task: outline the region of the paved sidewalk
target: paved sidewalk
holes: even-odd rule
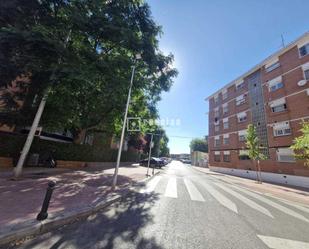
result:
[[[195,169],[214,176],[215,177],[220,177],[220,179],[228,181],[248,188],[255,191],[268,195],[296,202],[307,205],[309,205],[309,189],[300,188],[288,186],[284,186],[276,184],[267,183],[263,182],[262,184],[257,183],[255,180],[219,173],[209,170],[209,168],[205,168],[193,166],[191,166]]]
[[[33,222],[37,222],[36,217],[40,210],[45,194],[48,181],[56,181],[56,188],[52,196],[48,213],[49,217],[66,216],[66,214],[78,213],[81,210],[85,210],[85,208],[94,207],[111,196],[122,194],[129,185],[140,181],[146,178],[145,176],[147,168],[136,165],[130,165],[119,168],[118,186],[115,192],[111,192],[110,188],[114,169],[107,169],[91,168],[83,170],[53,169],[48,169],[42,173],[42,169],[26,169],[22,180],[14,181],[8,177],[9,173],[0,172],[0,237],[6,233],[17,229]],[[155,173],[160,172],[156,168]]]

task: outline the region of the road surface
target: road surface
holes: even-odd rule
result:
[[[191,248],[201,248],[222,249],[226,248],[245,249],[269,248],[288,249],[309,249],[309,207],[263,195],[222,179],[221,175],[203,173],[174,160],[160,175],[156,176],[137,192],[132,194],[121,202],[109,207],[102,212],[56,230],[39,236],[21,244],[16,248],[115,248],[119,249],[140,248],[170,249]]]

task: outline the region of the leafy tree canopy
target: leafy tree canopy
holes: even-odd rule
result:
[[[190,143],[190,147],[191,151],[197,151],[204,152],[208,153],[208,142],[206,138],[204,139],[200,138],[197,138],[193,139]]]
[[[262,159],[262,160],[266,159],[265,157],[260,151],[261,148],[259,144],[259,140],[256,133],[256,129],[254,125],[250,124],[249,126],[248,124],[246,139],[246,145],[248,149],[248,154],[250,158],[251,159],[255,160],[259,160]]]
[[[161,92],[169,90],[172,84],[172,79],[177,75],[177,71],[171,66],[173,59],[172,55],[165,56],[158,48],[158,38],[161,34],[161,27],[156,24],[152,18],[148,4],[140,0],[114,0],[108,1],[92,0],[4,0],[0,4],[0,60],[4,66],[0,68],[0,87],[8,87],[19,75],[31,80],[29,85],[20,80],[20,86],[26,88],[27,93],[22,110],[2,116],[0,122],[19,124],[29,124],[38,105],[40,98],[47,87],[51,87],[46,109],[43,115],[42,124],[49,129],[54,130],[65,128],[71,130],[78,141],[86,131],[94,129],[115,133],[119,130],[126,100],[134,57],[139,52],[143,59],[136,61],[136,72],[134,80],[134,86],[129,114],[136,116],[142,115],[156,117],[156,104],[160,99]]]
[[[300,160],[304,160],[305,161],[305,165],[309,167],[309,123],[308,121],[302,123],[302,127],[300,131],[302,132],[302,135],[296,138],[295,139],[293,144],[291,147],[294,151],[296,158]]]

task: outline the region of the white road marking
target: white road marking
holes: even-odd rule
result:
[[[204,198],[203,197],[201,194],[192,182],[188,179],[184,178],[184,182],[187,189],[189,193],[191,200],[205,202]]]
[[[165,194],[166,197],[177,198],[177,185],[176,178],[170,178],[167,185],[166,189]]]
[[[290,201],[275,197],[276,198],[282,202],[293,207],[302,211],[305,212],[309,213],[309,208],[305,207],[300,204],[296,203]]]
[[[250,207],[272,218],[274,218],[270,212],[265,208],[244,196],[218,183],[215,183],[215,185],[216,185],[228,193],[232,195],[236,198],[238,199]]]
[[[157,184],[158,184],[162,177],[160,176],[155,176],[154,178],[149,181],[146,185],[146,188],[141,189],[140,192],[141,193],[148,193],[154,191],[155,188]]]
[[[260,235],[256,235],[270,248],[275,249],[308,249],[309,247],[309,243],[305,242],[292,240],[274,237]]]
[[[231,185],[231,186],[244,193],[259,200],[260,201],[265,203],[287,214],[304,221],[309,222],[309,221],[307,218],[300,214],[292,210],[281,205],[266,198],[260,195],[254,193],[245,189],[238,187],[234,186],[236,185]]]
[[[205,182],[201,182],[201,183],[206,189],[219,203],[236,213],[238,213],[237,208],[237,207],[233,202],[223,195],[218,191],[211,186]]]

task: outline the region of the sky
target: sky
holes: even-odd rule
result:
[[[169,92],[164,93],[158,107],[161,119],[169,139],[170,153],[190,153],[189,145],[192,138],[201,138],[208,134],[208,104],[204,99],[242,74],[282,47],[282,34],[285,44],[291,42],[309,30],[309,0],[190,0],[148,0],[154,20],[162,26],[163,34],[160,39],[160,49],[166,54],[171,53],[175,56],[174,66],[178,69],[179,74]]]

